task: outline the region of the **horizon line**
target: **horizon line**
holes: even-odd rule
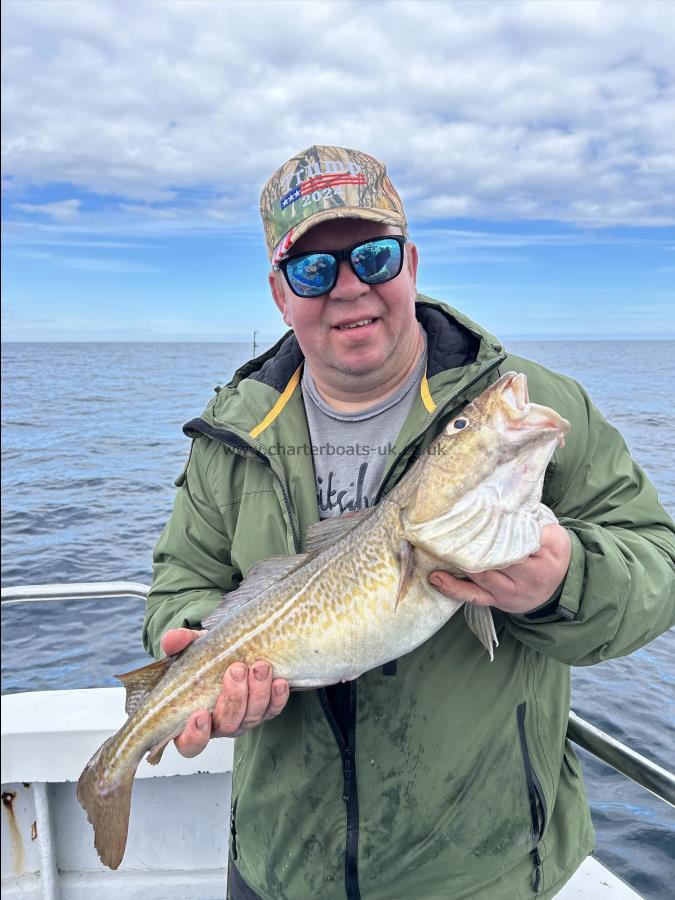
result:
[[[232,344],[251,345],[251,340],[234,340],[226,338],[218,339],[185,339],[103,339],[97,338],[91,339],[79,338],[75,339],[52,340],[38,339],[27,340],[21,339],[10,339],[0,341],[0,345],[19,344],[157,344],[224,344]],[[591,342],[595,341],[610,342],[670,342],[675,341],[675,334],[666,336],[656,336],[648,335],[635,337],[623,336],[592,335],[584,336],[564,334],[557,337],[530,335],[502,335],[499,339],[501,343],[506,340],[526,342],[558,342],[562,341],[577,342]],[[280,340],[282,336],[269,341],[264,340],[259,343],[272,345]]]

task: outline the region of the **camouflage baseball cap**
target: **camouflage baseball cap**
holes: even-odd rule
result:
[[[332,146],[312,146],[288,160],[269,179],[262,190],[260,206],[268,252],[273,264],[277,263],[288,253],[294,242],[315,225],[336,218],[359,218],[399,227],[406,233],[407,224],[401,200],[388,176],[383,163],[360,151]]]

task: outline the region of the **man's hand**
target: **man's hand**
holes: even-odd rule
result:
[[[521,614],[530,612],[543,604],[554,594],[566,575],[571,557],[571,541],[566,529],[558,524],[549,524],[543,529],[541,548],[522,562],[501,570],[493,570],[469,575],[469,580],[459,579],[444,571],[433,571],[428,580],[438,589],[455,600],[481,606],[491,606],[509,613]]]
[[[283,679],[272,679],[271,667],[266,661],[258,660],[250,668],[238,661],[228,668],[224,675],[222,688],[212,715],[204,709],[193,712],[184,730],[174,741],[178,751],[185,757],[191,758],[202,752],[211,737],[237,736],[267,720],[276,717],[282,710],[289,699],[289,684]],[[167,631],[162,637],[161,647],[168,656],[178,653],[206,632],[180,628]]]

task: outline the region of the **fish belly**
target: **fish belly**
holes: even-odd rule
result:
[[[399,560],[392,554],[369,552],[366,546],[366,559],[349,558],[309,576],[282,617],[270,626],[256,643],[255,652],[270,662],[275,676],[287,679],[293,688],[319,687],[353,679],[367,671],[410,652],[437,631],[461,605],[433,590],[421,576],[415,577],[403,600],[396,606],[400,574]]]

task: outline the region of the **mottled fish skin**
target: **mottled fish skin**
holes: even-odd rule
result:
[[[378,506],[339,523],[316,525],[309,533],[320,543],[321,528],[343,529],[341,536],[325,541],[327,548],[263,564],[262,577],[253,569],[238,591],[226,596],[218,623],[177,657],[122,676],[127,692],[128,721],[98,750],[81,775],[76,793],[95,829],[95,845],[104,864],[117,869],[125,850],[132,782],[139,762],[148,751],[148,762],[158,763],[165,745],[182,730],[195,709],[214,709],[226,668],[238,659],[249,665],[261,658],[270,662],[275,678],[286,678],[293,689],[323,686],[355,678],[364,672],[411,651],[437,631],[463,605],[434,590],[426,576],[436,567],[460,573],[507,566],[526,558],[539,548],[542,528],[555,517],[539,503],[546,464],[569,425],[555,412],[528,402],[525,376],[508,373],[472,402],[444,430],[406,476]],[[466,620],[491,653],[496,639],[489,610],[476,608]]]

